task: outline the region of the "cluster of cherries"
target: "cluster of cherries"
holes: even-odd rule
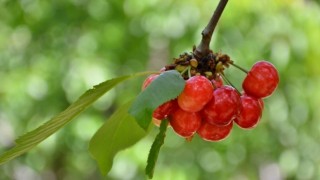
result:
[[[182,76],[187,80],[183,91],[177,98],[163,104],[153,111],[153,122],[158,126],[163,119],[168,119],[171,126],[177,134],[187,139],[191,139],[196,132],[202,139],[208,141],[219,141],[227,137],[230,133],[234,122],[240,127],[244,129],[250,129],[256,126],[261,117],[264,106],[263,99],[271,95],[276,88],[279,82],[279,76],[275,67],[270,63],[266,61],[259,61],[255,63],[249,71],[245,71],[240,67],[234,64],[228,57],[226,62],[222,56],[214,56],[213,60],[213,64],[210,71],[203,72],[204,66],[195,59],[190,58],[181,63],[176,63],[173,68],[181,72]],[[223,80],[228,82],[223,73],[224,67],[230,64],[243,70],[247,74],[242,84],[243,92],[241,93],[231,85],[224,85]],[[143,83],[142,89],[144,89],[155,79],[162,74],[151,74]],[[169,66],[159,71],[171,70]],[[188,75],[184,75],[185,72],[189,72]],[[210,63],[207,59],[206,64]],[[185,67],[181,68],[181,64]],[[198,64],[201,67],[197,68]]]

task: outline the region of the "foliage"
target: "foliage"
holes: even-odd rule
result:
[[[191,50],[192,45],[199,42],[201,31],[212,13],[217,1],[140,1],[136,0],[130,1],[79,1],[73,0],[49,2],[43,1],[5,1],[0,1],[0,75],[1,79],[0,98],[0,153],[12,147],[14,139],[25,132],[33,129],[67,107],[87,89],[107,79],[148,69],[157,70],[182,52]],[[274,178],[280,174],[285,179],[319,179],[320,144],[318,104],[320,100],[319,83],[320,69],[318,44],[320,39],[319,18],[319,5],[314,1],[292,0],[283,1],[269,0],[254,1],[250,0],[230,1],[226,8],[213,39],[212,50],[225,52],[238,64],[248,68],[255,60],[266,59],[276,65],[280,73],[281,83],[274,95],[265,102],[265,111],[261,123],[255,130],[245,132],[236,128],[227,140],[219,143],[207,143],[195,138],[190,144],[177,137],[168,128],[166,140],[161,150],[154,179],[229,179],[245,178],[254,179],[272,174]],[[0,179],[97,179],[102,178],[94,161],[89,155],[87,150],[88,142],[94,133],[112,112],[139,93],[142,77],[119,86],[116,90],[111,91],[73,122],[28,153],[11,162],[0,167]],[[106,177],[110,179],[143,179],[145,166],[150,145],[155,136],[156,130],[152,130],[151,134],[128,150],[122,152],[117,156],[112,170]],[[229,68],[226,74],[238,88],[243,77],[237,70]]]
[[[181,76],[177,71],[166,71],[168,72],[161,73],[158,78],[151,83],[136,99],[133,103],[128,103],[116,111],[95,134],[90,142],[90,146],[89,149],[94,158],[98,163],[102,173],[105,175],[109,172],[112,166],[112,162],[114,157],[118,152],[131,146],[147,135],[148,129],[150,129],[150,124],[153,110],[165,102],[178,96],[184,88],[184,81]],[[151,155],[150,160],[154,159],[155,155]]]
[[[136,119],[138,123],[143,129],[147,130],[150,124],[153,111],[162,104],[177,97],[184,89],[185,82],[181,75],[175,70],[171,70],[160,74],[145,90],[138,95],[131,108],[129,109],[129,113]]]
[[[112,166],[113,159],[116,154],[119,151],[131,146],[137,142],[142,138],[147,135],[147,131],[146,131],[139,127],[134,118],[128,114],[128,110],[132,103],[127,103],[120,108],[112,115],[96,133],[90,142],[89,152],[93,155],[94,159],[98,162],[101,172],[105,175],[109,172]]]
[[[140,75],[147,74],[145,73],[136,73],[138,74],[124,76],[108,80],[98,85],[94,86],[94,88],[87,91],[75,102],[71,104],[68,108],[54,117],[49,121],[35,129],[20,137],[16,141],[16,145],[11,150],[7,151],[0,156],[0,165],[28,151],[53,134],[57,131],[64,126],[78,115],[85,110],[94,102],[104,94],[118,84],[130,78]]]

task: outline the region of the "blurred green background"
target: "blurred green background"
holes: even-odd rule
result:
[[[151,0],[147,1],[135,0],[58,0],[54,1],[34,0],[0,0],[0,154],[14,145],[15,138],[43,123],[65,108],[86,90],[103,81],[117,76],[147,70],[158,70],[180,54],[191,51],[193,45],[200,42],[201,33],[217,4],[218,0]],[[225,179],[245,180],[254,179],[270,180],[287,179],[320,179],[320,42],[320,10],[319,1],[305,0],[240,0],[230,0],[216,30],[211,47],[215,51],[220,51],[227,54],[238,64],[248,69],[257,60],[265,59],[275,64],[280,74],[281,81],[276,92],[270,98],[266,99],[263,117],[258,127],[247,132],[235,126],[229,138],[219,143],[208,143],[196,137],[189,144],[169,130],[156,167],[154,179],[164,180]],[[0,179],[34,180],[41,179],[51,180],[96,179],[145,179],[144,170],[149,149],[157,131],[156,127],[148,136],[131,148],[120,153],[115,159],[113,168],[106,178],[100,175],[97,165],[88,152],[88,143],[93,134],[115,109],[139,93],[144,77],[128,81],[107,94],[92,107],[54,135],[26,154],[0,167]],[[244,74],[235,68],[229,68],[226,72],[230,80],[240,89]]]

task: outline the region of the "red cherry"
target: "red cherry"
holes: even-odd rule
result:
[[[143,90],[155,79],[160,75],[157,74],[152,74],[148,76],[143,83],[141,90],[142,89]]]
[[[212,84],[214,85],[215,89],[217,88],[221,88],[219,87],[223,86],[223,80],[221,76],[219,75],[218,74],[216,78],[211,80]]]
[[[246,94],[258,98],[264,98],[272,94],[273,92],[276,88],[279,82],[279,76],[277,71],[273,64],[270,63],[266,61],[259,61],[254,64],[244,80],[242,86]]]
[[[262,114],[262,109],[261,102],[264,102],[257,99],[256,98],[246,95],[242,95],[241,97],[241,101],[242,107],[240,111],[240,114],[236,117],[234,121],[239,125],[239,127],[246,129],[254,128],[257,124]]]
[[[264,107],[264,103],[263,99],[257,99],[261,107],[261,108],[263,112]],[[246,95],[244,91],[242,91],[241,94]]]
[[[181,136],[186,138],[189,137],[193,136],[193,134],[197,131],[201,124],[201,117],[198,113],[194,112],[187,112],[179,108],[173,112],[170,116],[169,118],[170,120],[170,124],[176,133]]]
[[[203,121],[201,126],[200,127],[197,132],[200,137],[204,140],[209,141],[219,141],[225,139],[230,133],[233,126],[233,124],[232,122],[225,126],[219,126],[208,123],[204,121]]]
[[[206,77],[202,76],[193,76],[186,81],[186,84],[183,91],[178,97],[178,103],[181,109],[188,112],[197,112],[201,110],[211,99],[213,95],[213,87],[211,83]]]
[[[159,120],[165,119],[166,118],[168,114],[170,114],[172,110],[173,110],[176,103],[176,100],[173,100],[169,101],[159,106],[159,107],[155,109],[153,113],[153,117]]]
[[[202,113],[204,120],[211,124],[222,126],[228,125],[239,112],[240,102],[240,97],[238,93],[233,87],[225,85],[220,88],[216,89],[213,94],[214,98],[205,106],[202,112]]]

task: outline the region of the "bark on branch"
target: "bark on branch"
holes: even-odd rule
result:
[[[196,57],[201,58],[209,54],[210,52],[210,44],[212,36],[212,35],[219,20],[228,1],[229,0],[220,0],[220,1],[209,22],[205,28],[202,32],[202,39],[200,43],[193,52]]]

